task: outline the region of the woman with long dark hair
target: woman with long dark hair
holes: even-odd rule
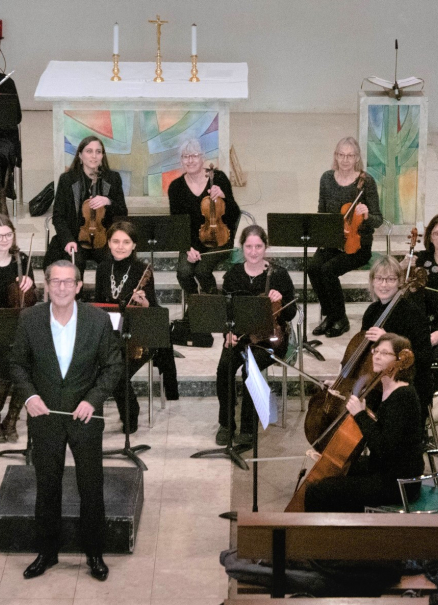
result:
[[[105,207],[105,214],[102,223],[104,229],[108,229],[115,217],[127,216],[127,211],[120,174],[115,171],[110,170],[104,145],[100,139],[95,136],[90,136],[83,139],[79,144],[72,163],[68,171],[60,176],[54,202],[53,219],[56,235],[51,241],[44,260],[44,269],[55,261],[62,259],[71,260],[73,251],[75,255],[75,263],[83,274],[87,260],[91,258],[99,262],[103,260],[107,251],[105,247],[87,247],[79,242],[80,227],[86,222],[82,212],[83,203],[88,200],[90,209],[96,211]]]

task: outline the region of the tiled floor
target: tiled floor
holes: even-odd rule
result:
[[[142,402],[139,431],[132,437],[132,443],[148,443],[153,448],[141,455],[150,469],[144,474],[145,500],[135,553],[129,556],[106,556],[111,571],[107,582],[99,583],[90,577],[83,557],[76,555],[61,555],[61,562],[41,577],[25,582],[21,572],[32,559],[31,555],[0,555],[0,605],[219,605],[227,595],[228,584],[226,576],[218,562],[219,552],[229,546],[230,523],[218,518],[219,513],[239,507],[251,508],[251,473],[234,469],[227,459],[190,459],[192,453],[214,446],[218,406],[215,398],[203,399],[194,397],[168,403],[164,411],[155,403],[155,426],[147,428],[146,400]],[[319,175],[329,167],[333,148],[338,139],[356,131],[356,118],[352,115],[233,114],[231,118],[231,138],[244,171],[249,174],[246,188],[234,190],[240,206],[255,215],[259,224],[266,225],[266,211],[316,212]],[[303,415],[297,401],[290,401],[287,428],[270,427],[261,440],[260,455],[288,455],[300,457],[290,462],[267,463],[260,467],[260,507],[265,510],[283,510],[289,498],[307,445],[302,430]],[[27,202],[52,179],[52,132],[50,112],[25,112],[22,131],[24,165],[24,198]],[[351,331],[339,339],[328,340],[323,337],[320,350],[328,361],[321,363],[306,354],[304,361],[305,371],[322,379],[336,374],[348,340],[357,331],[366,304],[349,304],[348,312],[352,326]],[[212,349],[177,348],[185,355],[185,359],[176,359],[179,376],[214,377],[222,340],[218,336]],[[19,244],[26,251],[30,233],[35,232],[34,250],[44,250],[44,220],[30,218],[25,207],[19,209]],[[108,419],[104,436],[104,447],[122,447],[124,440],[114,404],[107,404],[105,414]],[[428,178],[438,179],[436,148],[430,146]],[[23,464],[23,457],[0,458],[0,480],[7,464]],[[318,306],[309,305],[309,329],[318,321]],[[19,421],[20,439],[16,447],[24,447],[25,422]],[[105,465],[130,465],[126,460],[104,460]],[[232,475],[240,487],[232,492]],[[170,311],[176,317],[180,311],[175,307]]]

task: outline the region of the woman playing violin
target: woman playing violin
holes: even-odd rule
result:
[[[356,215],[363,217],[363,221],[359,227],[360,248],[354,253],[349,254],[338,249],[320,247],[309,262],[308,274],[313,288],[319,300],[324,319],[313,331],[314,336],[324,334],[328,337],[337,337],[350,329],[349,321],[346,315],[344,298],[339,276],[365,265],[371,257],[371,251],[374,229],[380,226],[383,221],[379,206],[379,200],[376,184],[373,178],[363,171],[363,164],[359,145],[353,137],[346,137],[339,141],[334,152],[333,168],[321,175],[318,212],[323,213],[339,213],[343,205],[354,201],[362,188],[362,194],[354,211]]]
[[[85,201],[89,199],[89,208],[94,211],[105,207],[105,215],[99,228],[107,229],[113,221],[114,217],[128,215],[123,191],[121,178],[118,172],[110,170],[104,146],[101,140],[94,136],[89,136],[82,140],[79,144],[72,163],[68,171],[60,176],[54,202],[53,219],[56,235],[51,241],[44,262],[44,268],[59,259],[71,260],[72,251],[75,255],[75,263],[83,274],[87,260],[92,258],[98,262],[104,259],[107,252],[105,248],[87,248],[79,243],[79,236],[80,228],[85,222],[82,210]],[[97,194],[90,199],[95,186]]]
[[[382,392],[372,391],[364,401],[353,395],[348,399],[347,408],[364,436],[364,442],[369,450],[369,455],[360,457],[351,467],[347,475],[326,478],[308,485],[305,497],[305,512],[363,512],[365,506],[376,506],[401,503],[401,499],[397,479],[420,475],[424,469],[422,445],[421,410],[416,390],[410,385],[414,368],[401,369],[395,373],[391,371],[402,350],[411,348],[409,340],[393,333],[386,333],[376,340],[372,350],[373,371],[377,373],[384,371],[389,372],[381,377]],[[407,491],[409,500],[415,500],[419,494],[420,485],[409,485]],[[371,418],[365,410],[367,404],[377,416],[377,421]]]
[[[217,293],[216,283],[213,272],[217,265],[228,257],[227,250],[233,246],[234,233],[240,214],[239,208],[234,199],[231,184],[225,173],[219,170],[214,171],[214,183],[211,188],[204,167],[205,156],[200,143],[197,139],[192,139],[185,142],[180,148],[181,162],[185,174],[171,182],[168,192],[171,215],[186,214],[190,215],[191,247],[189,251],[180,253],[178,262],[177,277],[182,289],[188,294],[198,293],[197,279],[202,293]],[[210,252],[216,249],[206,247],[200,240],[199,230],[206,220],[201,211],[201,202],[207,194],[214,201],[221,197],[225,202],[225,213],[221,218],[231,232],[230,242],[215,250],[224,249],[224,254],[212,254],[201,257],[201,253]]]
[[[148,275],[147,283],[137,289],[139,283],[146,268],[145,264],[136,257],[135,249],[138,239],[134,226],[129,221],[117,221],[111,225],[107,232],[109,249],[111,256],[98,265],[96,273],[96,283],[95,298],[96,302],[105,303],[127,304],[132,296],[132,302],[143,307],[158,306],[154,286],[154,281],[152,269]],[[173,355],[173,348],[154,351],[144,350],[138,359],[131,359],[129,364],[130,378],[154,355],[154,362],[163,374],[164,389],[168,400],[177,400],[179,397],[175,363]],[[139,404],[131,383],[129,384],[130,433],[134,433],[138,427]],[[125,423],[125,376],[123,375],[114,391],[114,395],[122,422]]]
[[[10,308],[19,305],[21,294],[30,293],[34,287],[34,281],[32,267],[30,266],[28,275],[23,275],[22,280],[18,283],[20,273],[26,273],[28,257],[19,251],[16,242],[16,230],[10,219],[5,215],[0,214],[0,308]],[[16,442],[18,438],[16,430],[16,424],[19,414],[24,402],[19,402],[12,392],[9,410],[0,427],[0,442],[9,441]],[[9,374],[8,352],[3,352],[0,359],[0,413],[3,408],[11,388],[11,382]],[[21,261],[21,271],[18,265],[17,261]]]
[[[243,230],[240,239],[245,262],[234,265],[224,276],[223,287],[223,293],[229,295],[257,296],[266,292],[269,264],[264,258],[268,243],[266,233],[260,226],[250,225]],[[219,401],[219,422],[220,426],[216,436],[216,444],[221,445],[227,445],[228,439],[228,348],[233,346],[233,376],[243,363],[242,351],[249,340],[233,335],[231,344],[227,334],[217,371],[217,393]],[[270,274],[267,293],[272,303],[280,302],[283,307],[294,300],[294,287],[287,270],[279,266],[271,265],[273,270]],[[252,437],[252,415],[253,407],[251,398],[247,388],[243,385],[243,395],[240,426],[240,434],[235,437],[235,443],[246,444],[251,443]],[[264,369],[274,362],[268,353],[262,348],[254,347],[252,351],[259,368]],[[296,304],[292,303],[279,313],[278,320],[281,326],[292,320],[296,313]],[[286,337],[277,353],[280,358],[285,355],[288,345]],[[244,365],[242,372],[243,381],[247,378]],[[232,422],[233,434],[236,426],[233,417]],[[262,345],[269,347],[269,343],[263,342]],[[232,392],[234,396],[235,389],[233,384]]]
[[[403,285],[404,273],[396,259],[386,256],[376,261],[371,268],[369,275],[370,290],[373,303],[366,309],[362,322],[362,329],[369,341],[376,342],[385,332],[393,332],[410,339],[415,358],[415,376],[413,384],[417,391],[421,404],[423,424],[428,414],[428,406],[432,404],[433,386],[431,373],[432,355],[428,322],[426,316],[416,304],[405,298],[401,298],[397,303],[382,328],[375,326],[376,322],[391,302],[401,286]]]

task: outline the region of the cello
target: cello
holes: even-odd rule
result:
[[[331,387],[316,393],[310,398],[304,426],[305,434],[309,442],[318,452],[322,452],[330,438],[330,434],[320,437],[338,416],[344,400],[347,399],[360,375],[371,371],[372,363],[370,354],[371,342],[365,337],[365,333],[361,331],[352,338],[348,345],[341,363],[342,368],[340,373]],[[382,328],[399,301],[411,291],[417,290],[425,285],[427,280],[427,275],[424,269],[419,268],[413,277],[400,288],[373,326]]]
[[[102,222],[105,216],[105,206],[96,209],[92,209],[89,204],[91,199],[98,195],[101,182],[101,167],[99,166],[97,171],[92,177],[92,181],[90,193],[90,197],[82,203],[82,214],[85,221],[80,228],[78,239],[79,244],[86,249],[99,249],[104,247],[107,241],[106,230]]]
[[[201,200],[201,212],[205,219],[204,223],[199,230],[199,240],[208,248],[215,248],[224,246],[230,241],[230,229],[222,222],[222,217],[225,213],[226,209],[225,201],[220,196],[214,201],[209,194]],[[205,169],[209,176],[210,186],[210,191],[214,183],[214,167],[211,162],[209,168]]]
[[[305,512],[305,496],[308,485],[328,477],[343,475],[347,474],[352,462],[359,456],[363,449],[363,435],[353,416],[349,413],[344,404],[343,409],[336,420],[336,429],[319,459],[312,468],[304,481],[298,486],[284,512]],[[394,378],[399,371],[411,367],[414,362],[414,356],[411,350],[405,348],[399,353],[398,358],[391,367],[376,374],[368,374],[361,376],[352,389],[352,394],[363,400],[367,395],[381,380],[383,376],[388,375]],[[376,422],[378,417],[366,406],[365,411]]]

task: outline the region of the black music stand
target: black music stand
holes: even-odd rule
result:
[[[303,310],[304,314],[303,327],[303,348],[314,356],[320,361],[325,361],[324,357],[314,347],[323,343],[318,340],[307,341],[307,286],[308,264],[308,247],[344,248],[344,237],[343,216],[339,214],[328,213],[298,214],[268,213],[267,218],[269,242],[271,246],[298,247],[304,247],[304,272],[303,295]]]
[[[170,346],[169,322],[169,310],[161,307],[129,307],[122,311],[123,322],[121,334],[123,341],[125,357],[125,448],[103,451],[103,456],[122,455],[126,456],[130,459],[143,471],[147,470],[147,466],[136,454],[136,452],[148,450],[151,446],[143,444],[131,447],[130,442],[129,395],[129,349],[135,348],[146,349],[166,348]],[[107,310],[114,311],[114,307],[110,304]]]
[[[231,340],[233,333],[246,334],[252,334],[256,333],[262,337],[268,338],[273,332],[273,323],[271,302],[268,297],[210,295],[190,295],[188,310],[190,326],[191,330],[197,333],[226,332]],[[232,439],[232,421],[235,412],[232,403],[233,399],[232,386],[233,379],[232,356],[233,347],[229,347],[228,364],[228,442],[225,447],[206,450],[193,454],[190,458],[199,458],[211,455],[226,455],[243,470],[249,470],[248,466],[239,453],[249,448],[244,445],[233,446]]]
[[[18,323],[19,316],[21,309],[0,308],[0,350],[5,351],[9,351],[13,343]],[[32,464],[32,446],[28,424],[27,422],[27,442],[26,449],[9,449],[0,451],[0,456],[21,454],[25,456],[27,465]]]
[[[185,252],[189,251],[191,246],[190,229],[190,216],[185,214],[183,215],[145,216],[141,215],[132,215],[122,218],[133,224],[136,229],[138,240],[136,250],[138,252],[150,252],[152,267],[154,262],[153,258],[154,252],[168,252],[172,251]]]

